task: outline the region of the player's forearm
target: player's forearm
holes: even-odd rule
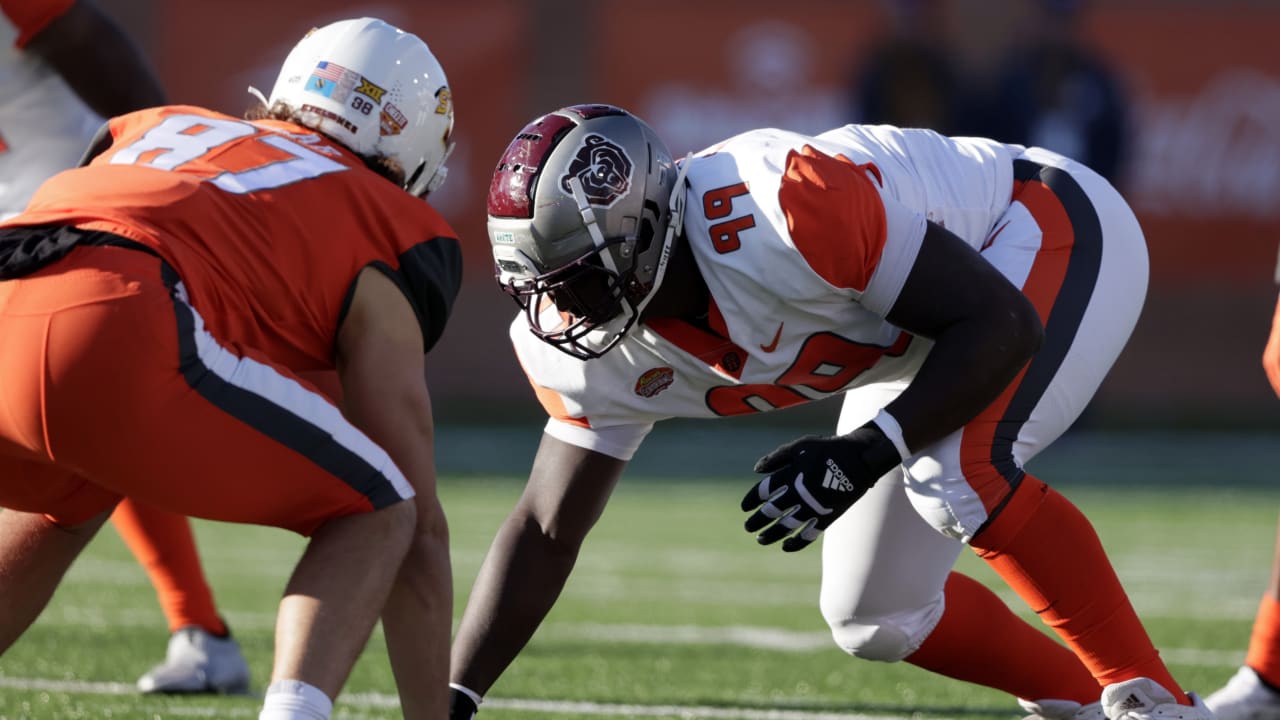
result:
[[[1038,321],[1024,313],[994,312],[987,318],[957,323],[936,338],[934,345],[913,381],[886,409],[900,423],[907,446],[914,451],[942,438],[966,424],[992,403],[1016,376],[1038,349],[1042,338],[1042,331]]]
[[[419,529],[385,606],[382,617],[389,657],[400,694],[403,716],[407,719],[446,717],[448,709],[447,689],[453,594],[447,528],[438,502],[419,503]]]
[[[528,642],[556,601],[577,560],[578,546],[568,547],[547,536],[533,519],[517,510],[502,526],[491,547],[470,594],[467,606],[453,644],[451,680],[481,695],[488,691]]]
[[[344,354],[341,373],[346,417],[383,448],[414,489],[417,518],[414,538],[381,614],[389,652],[405,718],[442,718],[448,714],[447,686],[449,641],[452,619],[452,588],[447,521],[438,499],[434,457],[434,427],[429,393],[422,379],[422,369],[416,349],[407,349],[372,338],[358,344],[354,351]]]
[[[959,237],[935,223],[929,222],[915,262],[887,318],[890,322],[918,336],[932,339],[934,344],[909,386],[886,409],[900,425],[907,448],[916,452],[965,425],[994,401],[1043,343],[1044,332],[1038,312],[1026,296]]]

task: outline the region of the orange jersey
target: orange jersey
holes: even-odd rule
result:
[[[37,190],[26,211],[3,225],[66,225],[112,233],[151,247],[178,272],[192,306],[204,316],[209,331],[223,341],[256,349],[297,372],[332,369],[333,344],[355,276],[366,266],[377,266],[398,283],[419,315],[427,349],[439,338],[460,281],[461,261],[455,233],[433,208],[367,168],[357,156],[312,130],[277,121],[244,121],[196,107],[172,106],[135,112],[110,121],[111,146],[85,167],[60,173]]]

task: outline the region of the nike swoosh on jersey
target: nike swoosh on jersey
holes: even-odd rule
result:
[[[785,322],[779,324],[779,326],[772,341],[768,344],[760,344],[759,346],[761,350],[767,353],[773,352],[777,347]]]
[[[996,238],[1012,221],[1007,221],[998,228],[985,240],[980,249],[980,252],[985,250],[993,244]]]

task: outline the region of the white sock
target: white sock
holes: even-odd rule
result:
[[[267,690],[259,720],[329,720],[333,705],[332,701],[324,692],[313,686],[299,680],[279,680],[272,683]]]

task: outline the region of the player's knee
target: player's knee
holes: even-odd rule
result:
[[[889,624],[869,624],[852,621],[846,621],[841,623],[831,625],[833,639],[837,645],[848,654],[863,659],[886,662],[898,662],[914,651],[910,637],[903,629]]]
[[[416,504],[411,500],[404,500],[377,510],[375,514],[381,520],[389,545],[397,547],[402,546],[408,548],[417,531],[417,521],[418,515]]]
[[[936,598],[923,606],[877,615],[858,615],[851,613],[836,615],[827,612],[826,618],[836,644],[847,653],[859,658],[885,662],[897,662],[909,656],[919,648],[940,619],[943,611],[943,597],[940,593]]]

